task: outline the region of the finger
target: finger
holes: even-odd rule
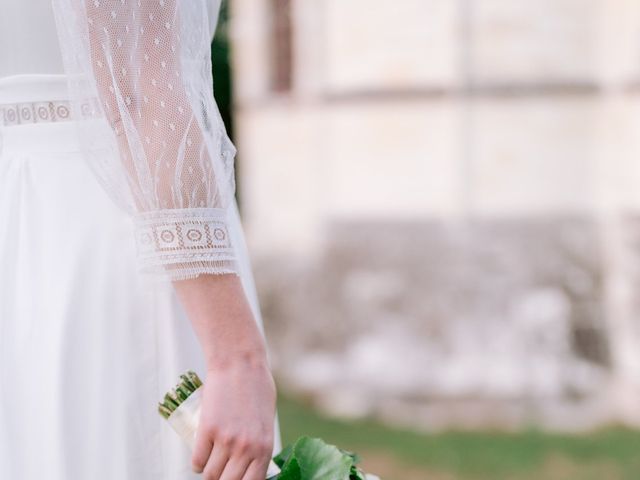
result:
[[[262,460],[258,459],[254,459],[250,464],[246,471],[244,476],[241,480],[265,480],[270,458]]]
[[[245,473],[250,462],[250,458],[246,457],[234,456],[228,461],[220,478],[220,480],[242,480]]]
[[[210,436],[203,432],[197,431],[194,448],[191,459],[193,472],[202,473],[210,457],[213,446],[213,442]]]
[[[204,469],[203,475],[205,480],[217,480],[221,478],[222,473],[225,468],[230,456],[229,450],[220,441],[214,444],[213,450],[207,463]]]

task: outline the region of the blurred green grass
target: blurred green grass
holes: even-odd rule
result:
[[[385,426],[370,420],[352,422],[326,418],[301,400],[282,395],[279,400],[279,414],[283,443],[287,444],[303,434],[319,437],[344,449],[355,451],[363,455],[363,469],[381,475],[384,480],[634,480],[640,479],[640,432],[612,427],[584,435],[570,435],[548,434],[532,430],[519,433],[479,432],[453,432],[430,435]]]

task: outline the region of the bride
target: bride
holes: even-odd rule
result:
[[[227,136],[212,94],[210,47],[220,0],[0,0],[0,478],[27,480],[183,480],[199,478],[229,480],[263,480],[271,454],[280,449],[273,380],[269,370],[258,303],[234,194],[234,147]],[[204,375],[203,410],[192,453],[155,410],[158,401],[188,368]]]

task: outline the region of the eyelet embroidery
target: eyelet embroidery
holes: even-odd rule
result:
[[[186,209],[164,210],[140,214],[136,219],[138,253],[142,263],[148,265],[152,265],[191,262],[195,260],[218,259],[224,258],[231,260],[234,256],[225,217],[225,210],[217,208],[204,208],[200,209]]]
[[[73,120],[72,112],[70,102],[66,100],[59,100],[57,101],[49,101],[31,102],[7,104],[0,104],[0,125],[4,127],[24,124],[41,123],[49,123],[67,121]],[[80,106],[83,112],[90,108],[92,108],[88,101]]]

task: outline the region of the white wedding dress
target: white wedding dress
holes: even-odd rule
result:
[[[220,0],[27,0],[0,0],[0,479],[33,480],[182,480],[202,478],[191,471],[190,451],[157,413],[156,404],[186,369],[204,372],[201,349],[169,281],[207,273],[240,275],[257,323],[262,321],[234,195],[233,172],[234,148],[226,135],[211,93],[210,65],[207,58]],[[276,419],[275,452],[281,448]]]

